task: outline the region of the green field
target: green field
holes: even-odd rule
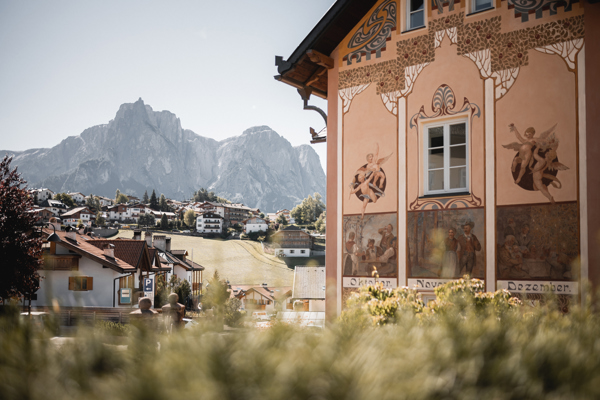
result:
[[[189,257],[199,264],[205,267],[203,277],[205,282],[217,269],[222,278],[227,279],[233,284],[259,285],[266,282],[269,286],[291,286],[293,282],[293,265],[289,266],[284,262],[275,257],[263,253],[260,243],[250,241],[207,239],[199,237],[167,234],[171,239],[171,246],[172,250],[183,249],[188,251]],[[134,232],[122,229],[116,237],[132,238]],[[317,262],[308,259],[296,261],[302,265],[309,263],[318,264]]]

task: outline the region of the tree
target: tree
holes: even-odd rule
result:
[[[144,204],[148,204],[149,200],[149,196],[148,195],[147,190],[146,190],[143,196],[143,202]]]
[[[325,233],[326,231],[326,212],[323,212],[319,217],[315,223],[315,229],[320,233]]]
[[[42,240],[33,234],[36,217],[27,211],[33,206],[33,201],[28,195],[25,181],[17,172],[17,168],[11,170],[10,165],[12,157],[5,156],[0,163],[0,258],[1,262],[0,275],[0,298],[4,299],[23,296],[27,293],[35,293],[39,287],[39,276],[37,272],[37,268],[40,261]]]
[[[160,224],[160,228],[164,230],[169,229],[169,222],[167,217],[166,214],[162,214]]]
[[[189,227],[194,227],[195,225],[196,219],[196,215],[194,211],[192,210],[187,210],[184,215],[184,223]]]
[[[105,222],[105,220],[102,216],[102,214],[101,212],[97,212],[96,221],[95,221],[97,226],[104,226]]]
[[[124,204],[128,203],[129,199],[125,194],[121,193],[119,193],[115,201],[118,204]]]
[[[158,209],[158,202],[155,190],[153,190],[150,199],[150,208],[153,210],[157,211]]]
[[[259,217],[264,219],[265,218],[265,214],[261,212],[259,215]]]
[[[288,224],[288,222],[284,214],[281,214],[277,217],[276,222],[277,223],[281,225],[285,225],[284,226]]]
[[[115,199],[115,203],[117,203],[117,201],[119,197],[119,196],[121,193],[119,189],[116,190]]]
[[[212,277],[206,286],[206,291],[203,297],[203,308],[208,309],[215,308],[216,314],[221,314],[224,305],[226,301],[230,296],[228,289],[227,283],[223,280],[221,278],[217,270],[216,269]]]
[[[93,211],[100,211],[101,209],[100,201],[99,201],[98,197],[97,197],[92,194],[90,194],[90,195],[86,200],[86,206],[92,210]]]
[[[167,202],[166,198],[164,194],[161,194],[160,198],[159,205],[161,211],[166,212],[170,211],[170,208]]]
[[[304,199],[301,203],[294,207],[290,213],[291,217],[294,218],[295,222],[300,224],[304,223],[308,223],[315,222],[318,217],[322,214],[325,209],[325,205],[322,201],[322,196],[318,193],[314,193],[314,197],[309,195],[308,197]]]
[[[148,226],[152,227],[156,226],[156,221],[154,215],[150,214],[143,214],[139,217],[138,221],[138,225],[141,226]]]
[[[71,196],[65,193],[56,193],[54,197],[55,200],[60,201],[68,207],[70,208],[74,206],[76,204],[75,203]]]

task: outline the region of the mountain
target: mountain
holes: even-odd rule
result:
[[[201,136],[182,127],[179,118],[169,111],[155,111],[140,98],[137,102],[122,104],[114,119],[107,124],[95,126],[87,129],[78,136],[68,137],[56,146],[48,149],[32,149],[20,152],[2,151],[14,155],[13,165],[17,165],[30,187],[47,187],[54,191],[75,191],[113,197],[117,188],[124,192],[141,198],[146,189],[149,193],[154,189],[168,197],[176,199],[190,198],[193,192],[203,187],[222,197],[270,212],[285,208],[290,209],[310,194],[318,192],[325,197],[326,179],[317,153],[308,145],[294,147],[284,138],[267,126],[252,127],[239,136],[219,141]]]

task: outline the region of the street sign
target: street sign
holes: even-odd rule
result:
[[[144,278],[143,281],[143,291],[146,292],[153,292],[154,290],[154,279],[152,278]]]
[[[153,305],[154,303],[154,278],[144,278],[143,281],[143,285],[144,297],[149,297],[152,302]]]
[[[123,304],[131,304],[131,289],[127,288],[123,288],[121,289],[120,290],[120,303]]]

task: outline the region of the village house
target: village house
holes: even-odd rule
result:
[[[242,223],[245,227],[244,230],[246,234],[253,232],[266,232],[268,229],[268,224],[266,220],[262,218],[258,217],[255,217],[242,221]]]
[[[28,210],[28,212],[34,214],[37,222],[49,222],[50,218],[54,217],[54,214],[50,211],[46,209],[37,207],[35,207],[30,210]]]
[[[293,224],[295,223],[295,219],[291,217],[290,210],[284,209],[282,210],[280,210],[275,213],[275,217],[274,221],[281,215],[283,215],[286,219],[289,224]]]
[[[213,212],[205,212],[197,216],[196,223],[196,232],[200,233],[221,234],[223,227],[223,219],[220,215]]]
[[[60,217],[63,213],[67,212],[68,208],[65,204],[57,200],[47,199],[40,203],[40,207],[45,209],[49,211],[56,217]]]
[[[274,253],[276,256],[293,257],[309,257],[311,254],[311,250],[313,246],[313,238],[307,233],[303,231],[297,226],[288,226],[272,235]]]
[[[563,309],[586,298],[585,281],[590,280],[595,288],[600,284],[600,246],[595,246],[600,228],[600,209],[594,206],[600,196],[600,159],[596,151],[600,146],[600,80],[597,72],[600,61],[600,7],[589,1],[533,2],[506,0],[413,2],[405,0],[337,0],[288,58],[276,57],[277,79],[299,91],[299,107],[307,108],[312,94],[327,100],[326,136],[313,135],[313,142],[325,142],[327,147],[327,303],[328,317],[341,314],[345,299],[375,277],[387,287],[416,286],[425,296],[434,296],[434,287],[467,274],[484,281],[486,290],[507,289],[524,299],[537,299],[549,292],[556,294]]]
[[[61,215],[62,221],[63,219],[63,224],[73,226],[77,226],[79,219],[83,224],[88,225],[95,219],[96,215],[86,207],[77,207],[73,209],[66,212]]]
[[[87,197],[83,194],[79,192],[68,192],[70,193],[66,193],[72,198],[72,200],[78,204],[81,204],[85,202],[86,198]]]
[[[42,189],[33,189],[29,190],[30,195],[36,197],[38,204],[40,204],[46,200],[53,199],[55,194],[54,192],[49,189],[45,188],[40,188]]]
[[[56,235],[60,238],[59,242],[44,243],[43,263],[39,272],[41,278],[40,287],[32,301],[32,307],[51,307],[55,299],[61,307],[108,307],[131,306],[131,301],[127,304],[119,304],[120,289],[116,285],[118,280],[132,276],[135,281],[135,276],[138,271],[136,267],[115,256],[114,247],[108,246],[102,249],[89,243],[90,237],[81,235],[74,231],[68,232],[57,230]],[[44,229],[45,234],[49,236],[53,233],[53,229]],[[126,291],[131,299],[134,293]]]
[[[239,298],[242,303],[242,308],[250,312],[255,311],[263,310],[267,312],[273,312],[277,310],[282,310],[291,309],[292,306],[290,301],[292,294],[292,287],[270,287],[265,283],[261,285],[238,285],[234,284],[230,285],[231,297]]]

